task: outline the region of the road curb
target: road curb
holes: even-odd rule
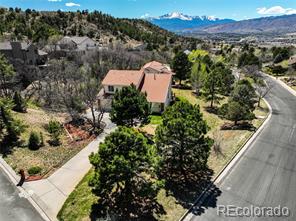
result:
[[[280,79],[277,78],[273,76],[263,73],[264,75],[269,77],[276,81],[277,82],[287,90],[293,95],[296,96],[296,91],[294,90]]]
[[[245,142],[237,151],[234,155],[224,167],[218,174],[215,178],[197,198],[194,202],[192,206],[187,210],[179,220],[180,221],[189,221],[194,216],[193,214],[189,215],[191,211],[198,203],[201,199],[212,186],[221,182],[230,172],[238,162],[241,158],[244,153],[250,148],[253,142],[258,136],[262,131],[270,120],[272,115],[272,108],[265,98],[263,98],[267,105],[269,110],[269,114],[262,124],[259,127],[253,135],[248,138]]]
[[[0,167],[8,177],[11,182],[16,186],[18,183],[20,179],[20,175],[19,177],[12,168],[8,165],[4,159],[0,156]],[[45,221],[52,221],[42,209],[29,193],[27,193],[25,189],[22,187],[17,187],[17,188],[20,192],[20,194],[24,192],[25,192],[25,196],[26,198],[36,210]]]

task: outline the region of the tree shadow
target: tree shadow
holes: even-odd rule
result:
[[[188,90],[192,90],[192,87],[190,85],[186,84],[183,84],[179,85],[181,84],[178,84],[171,86],[176,89]]]
[[[218,197],[222,194],[221,190],[216,186],[214,184],[206,191],[205,191],[198,203],[191,209],[191,211],[195,216],[199,216],[206,212],[207,209],[212,208],[216,208],[217,206],[217,201]]]
[[[213,114],[218,115],[219,109],[219,108],[215,106],[216,107],[205,107],[205,110],[209,113]]]
[[[219,128],[222,130],[243,130],[254,131],[256,130],[256,126],[255,128],[254,125],[249,122],[241,122],[236,124],[230,123],[225,123]]]
[[[195,174],[191,174],[187,180],[181,175],[176,174],[172,176],[163,177],[166,181],[166,187],[165,185],[167,195],[173,196],[182,207],[188,209],[192,206],[195,201],[209,185],[213,186],[210,188],[214,194],[213,194],[211,203],[206,206],[216,208],[217,199],[221,194],[220,189],[213,184],[212,185],[213,172],[211,169],[207,168],[202,172]],[[199,210],[200,213],[204,212],[204,210]],[[165,173],[168,174],[170,173]]]
[[[13,138],[8,135],[5,135],[1,141],[0,139],[0,153],[4,158],[11,154],[12,154],[14,148],[17,147],[22,147],[23,145],[23,141],[21,141],[17,138]]]
[[[103,220],[129,221],[129,220],[134,221],[140,220],[143,221],[156,221],[158,220],[154,217],[159,215],[166,214],[165,210],[164,210],[163,206],[158,203],[155,197],[151,197],[139,197],[135,198],[132,202],[127,202],[127,200],[122,198],[121,200],[114,201],[110,199],[100,199],[97,203],[92,205],[90,217],[91,221]]]

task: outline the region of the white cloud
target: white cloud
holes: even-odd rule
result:
[[[258,14],[267,15],[285,14],[287,15],[292,14],[296,14],[296,9],[290,8],[284,8],[280,6],[275,6],[268,8],[264,7],[260,8],[257,8],[257,12]]]
[[[65,6],[70,7],[80,7],[80,4],[75,3],[71,2],[69,2],[65,4]]]
[[[50,2],[61,2],[63,0],[47,0]]]

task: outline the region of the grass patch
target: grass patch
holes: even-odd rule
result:
[[[67,199],[57,216],[60,221],[91,221],[90,216],[92,209],[92,205],[96,203],[98,199],[92,192],[91,188],[88,186],[88,182],[93,173],[93,170],[90,170],[86,175],[80,182],[75,189],[70,195]]]
[[[49,114],[43,110],[38,108],[33,109],[29,108],[27,113],[13,113],[16,118],[21,120],[24,124],[28,126],[25,131],[20,137],[21,143],[19,146],[13,147],[12,152],[3,157],[7,162],[16,172],[23,168],[26,172],[32,167],[40,167],[42,170],[40,175],[47,177],[64,164],[74,156],[89,143],[89,140],[86,140],[78,142],[71,141],[66,135],[65,132],[61,137],[61,145],[57,147],[50,146],[48,142],[50,139],[48,132],[45,128],[48,122],[53,118],[62,121],[63,117],[56,114]],[[27,146],[29,137],[32,131],[43,134],[45,146],[35,151],[30,150]]]
[[[162,116],[160,115],[151,115],[151,119],[150,124],[154,125],[158,125],[162,123]]]
[[[209,136],[214,137],[218,134],[221,138],[221,143],[222,155],[218,155],[213,151],[211,152],[208,163],[209,167],[214,171],[214,177],[218,174],[229,161],[239,150],[242,146],[250,137],[254,132],[252,131],[242,130],[220,131],[220,126],[226,121],[213,114],[206,111],[208,104],[202,100],[193,95],[191,90],[173,89],[176,96],[182,99],[186,99],[193,104],[199,104],[204,117],[207,121],[211,128]],[[90,187],[86,184],[92,172],[90,172],[81,182],[71,194],[65,203],[62,209],[59,213],[58,218],[63,221],[90,221],[91,205],[96,202],[97,198],[92,193]],[[162,215],[155,215],[155,219],[162,221],[174,221],[179,219],[187,210],[173,194],[162,188],[157,195],[157,202],[161,204],[166,214]],[[256,107],[255,114],[257,118],[252,122],[255,127],[259,127],[267,116],[268,114],[268,108],[265,102],[263,100],[260,108]],[[150,125],[156,127],[161,122],[161,118],[158,116],[152,116],[153,119]],[[193,198],[198,195],[202,188],[195,188],[190,192]],[[186,200],[191,203],[194,199],[189,197]],[[221,103],[228,102],[225,98]],[[179,194],[185,194],[184,192]]]

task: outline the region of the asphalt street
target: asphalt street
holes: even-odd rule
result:
[[[266,98],[273,110],[273,114],[271,118],[259,135],[224,179],[220,183],[216,184],[214,191],[210,191],[201,203],[201,206],[196,206],[190,214],[186,218],[186,220],[198,221],[235,220],[250,220],[255,221],[260,220],[281,220],[296,221],[296,97],[291,94],[278,83],[274,83],[273,88]],[[276,209],[270,210],[270,208],[279,208],[279,206],[289,208],[289,216],[285,217],[279,214]],[[256,207],[261,208],[263,212],[257,211]],[[288,211],[281,210],[286,216]],[[274,80],[267,78],[269,83]],[[241,207],[234,212],[233,209],[237,209],[237,207]],[[266,214],[268,210],[273,212]],[[242,216],[238,218],[237,214]],[[240,209],[244,207],[244,211]],[[252,215],[249,211],[253,211]],[[229,217],[233,215],[237,217]]]
[[[0,167],[0,221],[43,221],[43,220],[39,214],[26,198],[26,194],[20,192],[14,184],[12,184],[2,169]]]

